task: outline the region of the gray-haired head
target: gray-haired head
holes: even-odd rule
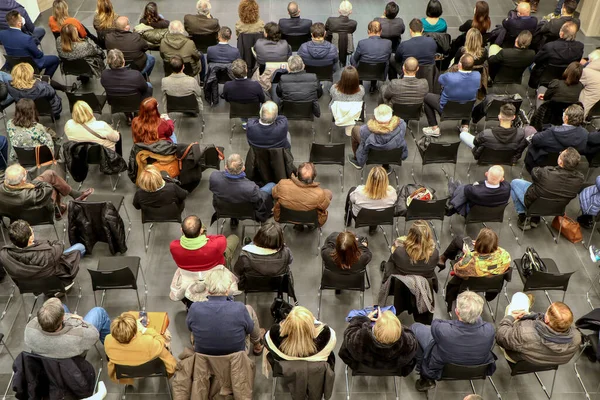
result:
[[[270,125],[275,121],[278,115],[278,107],[276,103],[272,101],[266,101],[262,106],[260,110],[260,121],[264,124]]]
[[[109,66],[111,69],[115,69],[122,68],[125,64],[124,56],[122,52],[118,49],[110,49],[107,55],[107,62]]]
[[[168,29],[170,34],[185,34],[186,32],[184,26],[182,22],[178,20],[174,20],[170,22]]]
[[[10,166],[5,170],[5,184],[12,186],[17,185],[25,181],[27,176],[27,172],[20,164],[14,164]]]
[[[63,306],[61,302],[58,298],[51,298],[43,303],[42,307],[38,310],[37,315],[38,323],[43,331],[51,333],[56,332],[62,325],[65,312]]]
[[[238,154],[231,154],[227,159],[226,164],[226,168],[229,173],[233,175],[238,175],[243,172],[244,168],[244,163],[242,157]]]
[[[304,65],[303,61],[301,57],[297,55],[294,55],[288,58],[288,71],[291,73],[296,73],[301,71],[304,70]]]
[[[476,293],[471,291],[466,291],[459,294],[456,301],[456,313],[461,321],[468,324],[472,324],[476,322],[481,315],[483,308],[484,301],[482,297]]]
[[[352,5],[350,2],[350,1],[345,0],[340,3],[339,9],[338,11],[340,15],[345,16],[349,16],[352,12]]]
[[[221,266],[223,268],[213,268],[206,274],[205,279],[205,284],[209,295],[222,296],[227,295],[230,289],[234,282],[232,278],[232,273],[227,269]]]
[[[210,12],[211,8],[211,4],[209,0],[199,0],[196,5],[196,7],[198,14],[204,15],[208,15]]]

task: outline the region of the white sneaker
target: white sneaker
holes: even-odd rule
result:
[[[65,287],[65,291],[69,291],[74,285],[75,282],[73,280],[73,282]]]
[[[434,129],[430,127],[424,127],[422,130],[422,131],[425,136],[435,137],[439,137],[441,136],[441,132],[439,127],[435,129]]]
[[[462,126],[458,129],[460,129],[460,133],[466,132],[464,133],[469,133],[469,127],[467,126]]]

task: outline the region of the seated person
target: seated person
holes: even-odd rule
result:
[[[410,374],[416,364],[416,354],[418,350],[418,342],[413,332],[408,328],[402,326],[399,320],[392,311],[381,312],[378,307],[367,316],[357,316],[352,318],[344,333],[344,339],[338,354],[343,362],[353,370],[363,365],[370,368],[382,371],[397,371],[402,377]]]
[[[240,351],[247,351],[252,343],[253,355],[260,355],[263,349],[261,338],[266,330],[260,328],[259,321],[253,308],[229,297],[233,282],[227,269],[215,269],[206,274],[205,284],[208,291],[208,300],[203,302],[195,302],[190,306],[186,320],[187,327],[192,333],[195,352],[211,356],[219,356],[228,355]]]
[[[333,72],[337,71],[339,68],[339,53],[337,48],[331,43],[325,40],[325,25],[320,22],[316,22],[310,28],[311,40],[301,45],[298,50],[297,55],[301,57],[306,66],[317,67],[321,67],[333,65]]]
[[[164,180],[160,170],[153,165],[147,165],[145,169],[140,173],[137,182],[138,187],[133,199],[133,204],[136,209],[159,209],[174,203],[182,213],[185,207],[185,202],[188,192],[169,179]]]
[[[402,66],[403,76],[401,79],[394,79],[382,86],[381,91],[382,102],[392,107],[395,104],[407,105],[422,104],[427,93],[429,93],[429,85],[426,79],[417,78],[416,75],[419,69],[419,64],[417,59],[413,57],[408,57]]]
[[[104,345],[105,350],[108,361],[108,375],[112,381],[124,384],[133,384],[133,379],[124,379],[118,380],[116,377],[115,365],[136,366],[144,364],[159,357],[164,362],[167,374],[170,378],[174,374],[177,361],[166,346],[170,340],[170,335],[167,330],[163,336],[151,327],[144,327],[132,314],[125,312],[113,320],[110,326],[110,334],[106,337]]]
[[[280,210],[280,205],[288,209],[299,211],[306,211],[317,210],[319,226],[323,226],[327,220],[328,214],[327,209],[331,203],[332,193],[330,190],[321,188],[319,183],[315,181],[317,174],[314,164],[306,162],[299,165],[297,172],[297,176],[292,174],[291,179],[282,179],[272,190],[272,195],[275,202],[274,209],[274,220],[279,222]],[[303,230],[303,225],[294,224],[294,229]]]
[[[197,35],[209,35],[212,33],[216,33],[220,30],[219,20],[213,17],[210,12],[212,7],[210,1],[206,0],[201,0],[196,3],[197,14],[186,14],[184,17],[184,21],[185,29],[190,36]]]
[[[510,10],[507,18],[502,21],[503,34],[498,35],[495,41],[495,44],[504,48],[508,42],[512,46],[512,42],[522,31],[527,30],[533,35],[537,27],[537,18],[531,15],[531,8],[529,3],[525,1],[522,1],[517,4],[516,10]]]
[[[188,37],[181,21],[175,20],[170,22],[168,33],[165,34],[160,44],[160,55],[164,62],[170,62],[171,58],[175,56],[181,57],[184,63],[188,63],[192,66],[193,75],[195,76],[202,72],[203,62],[203,58],[197,49],[192,39]]]
[[[169,21],[164,18],[158,11],[157,4],[154,2],[149,2],[145,7],[142,15],[140,19],[139,18],[139,23],[152,27],[154,29],[166,29],[169,25]]]
[[[363,114],[365,89],[360,83],[358,72],[356,68],[352,66],[346,66],[342,71],[340,80],[331,86],[329,93],[330,93],[331,101],[329,107],[337,126],[344,126],[346,135],[351,137],[351,132],[357,120],[359,120]]]
[[[360,185],[349,190],[345,208],[346,226],[350,226],[353,217],[355,220],[361,209],[377,209],[393,207],[397,200],[397,194],[395,188],[389,184],[388,174],[384,168],[380,166],[375,166],[370,171],[365,185]],[[369,233],[373,234],[377,232],[377,226],[369,226]]]
[[[409,24],[409,30],[411,39],[401,42],[396,51],[393,64],[395,68],[399,71],[406,60],[410,57],[416,58],[420,66],[435,64],[435,57],[437,50],[437,45],[435,40],[431,37],[423,36],[424,30],[423,24],[420,19],[414,18]]]
[[[536,112],[539,111],[541,104],[551,100],[557,102],[572,104],[578,103],[581,92],[585,86],[580,82],[584,67],[580,62],[574,61],[569,64],[562,75],[562,79],[554,79],[548,83],[548,88],[543,92],[544,87],[542,86],[538,87],[537,106]]]
[[[168,114],[160,114],[158,107],[158,101],[154,98],[150,97],[145,99],[141,102],[138,115],[132,119],[131,128],[134,144],[141,143],[148,144],[152,144],[162,140],[168,141],[177,144],[176,136],[174,132],[174,122],[169,118]]]
[[[392,52],[392,43],[390,40],[381,38],[381,25],[376,19],[368,23],[368,38],[360,40],[350,60],[352,66],[359,68],[360,62],[373,64],[382,63],[386,63],[386,75],[391,52]],[[373,93],[376,88],[376,82],[371,80],[370,92]]]
[[[425,136],[438,137],[442,135],[438,126],[435,111],[437,111],[441,114],[446,103],[449,101],[464,103],[470,101],[475,100],[481,83],[481,74],[477,71],[473,71],[474,59],[472,55],[468,54],[464,54],[460,59],[457,72],[447,72],[439,76],[438,81],[443,88],[441,95],[429,93],[424,97],[424,109],[429,126],[422,129]],[[461,132],[468,132],[469,128],[469,120],[461,120]]]
[[[27,172],[23,167],[18,164],[13,164],[6,169],[4,182],[0,186],[0,215],[10,216],[31,209],[46,208],[51,209],[58,208],[54,216],[61,218],[67,207],[66,205],[61,203],[61,196],[70,196],[77,200],[84,200],[95,191],[92,187],[82,192],[77,191],[73,189],[54,170],[48,170],[44,172],[32,181],[28,183],[27,176]]]
[[[562,302],[554,302],[550,305],[545,313],[530,312],[528,298],[525,294],[520,292],[513,295],[513,300],[507,309],[507,314],[502,320],[497,328],[496,337],[497,344],[504,350],[506,359],[513,364],[522,360],[539,366],[560,365],[567,364],[579,350],[582,338],[580,333],[573,325],[573,315],[570,308]],[[523,300],[515,301],[518,294]]]
[[[453,302],[456,298],[463,280],[472,277],[488,277],[502,275],[511,267],[511,256],[506,250],[498,246],[498,235],[492,230],[488,228],[482,228],[472,246],[465,244],[464,237],[456,236],[449,245],[439,260],[439,264],[445,265],[446,260],[454,260],[462,250],[462,257],[456,261],[452,268],[451,273],[454,277],[448,281],[446,291],[446,300],[449,313]],[[490,293],[485,295],[488,301],[492,301],[496,297],[497,293]]]
[[[484,301],[482,297],[472,291],[465,291],[458,295],[455,308],[456,320],[447,320],[433,319],[431,326],[415,323],[410,327],[419,342],[419,349],[417,353],[417,369],[420,369],[420,377],[415,384],[417,391],[423,392],[436,387],[435,380],[440,380],[444,364],[473,365],[489,364],[488,375],[492,375],[495,370],[495,357],[492,351],[494,344],[495,329],[493,324],[482,320],[481,315],[483,309]]]
[[[278,24],[282,35],[296,36],[309,35],[311,30],[312,21],[309,19],[305,19],[300,17],[300,10],[297,3],[293,1],[288,4],[287,9],[290,18],[281,18]]]
[[[139,95],[141,99],[152,96],[152,87],[150,83],[146,81],[142,74],[139,71],[125,67],[125,62],[123,54],[119,49],[113,49],[107,52],[107,63],[110,68],[103,71],[100,82],[106,93],[107,97],[116,96],[124,96]]]
[[[504,180],[504,170],[502,166],[498,165],[493,165],[485,174],[486,179],[472,184],[463,185],[458,181],[451,180],[448,185],[451,206],[446,215],[452,215],[457,212],[464,217],[466,217],[471,207],[475,205],[487,207],[495,207],[507,204],[510,198],[510,184]]]
[[[351,134],[351,141],[354,157],[348,156],[349,162],[357,169],[362,169],[366,163],[368,158],[369,149],[382,150],[403,149],[402,154],[402,161],[408,157],[408,151],[405,139],[406,127],[406,123],[400,118],[394,115],[391,107],[387,105],[383,104],[375,108],[374,113],[374,118],[370,119],[365,125],[353,127]],[[390,167],[387,165],[383,165],[389,173]]]
[[[518,214],[518,227],[523,230],[527,230],[537,227],[540,220],[540,217],[532,217],[526,224],[526,213],[527,209],[533,202],[539,198],[567,201],[576,197],[584,180],[583,174],[577,170],[581,157],[579,153],[576,149],[570,147],[561,152],[558,159],[558,166],[536,167],[531,171],[532,183],[522,179],[514,179],[511,183],[511,195],[515,209]]]
[[[295,306],[290,312],[286,319],[278,324],[273,325],[265,335],[264,339],[266,348],[275,360],[304,360],[310,362],[328,361],[331,366],[335,363],[334,358],[335,356],[333,352],[336,342],[335,332],[327,325],[317,320],[314,316],[307,308],[300,306]]]
[[[249,118],[247,125],[247,141],[250,146],[262,148],[291,148],[290,137],[288,130],[288,120],[284,115],[278,116],[278,105],[272,101],[267,101],[260,107],[260,118]]]
[[[45,301],[42,306],[37,312],[37,316],[26,324],[24,337],[25,345],[34,353],[44,357],[60,359],[72,358],[79,355],[83,355],[94,346],[99,339],[103,344],[106,336],[110,333],[110,319],[105,309],[98,307],[93,308],[83,317],[79,315],[70,313],[66,305],[62,304],[60,299],[53,297]]]
[[[338,12],[339,16],[335,17],[328,17],[325,24],[326,38],[329,42],[333,40],[333,35],[343,33],[352,34],[356,31],[357,25],[357,21],[349,18],[352,13],[353,8],[351,2],[347,0],[342,0],[338,8]],[[345,65],[345,60],[341,60],[343,65]]]
[[[318,118],[321,114],[318,99],[323,95],[323,89],[315,73],[307,73],[304,69],[304,64],[300,56],[296,55],[288,58],[288,69],[289,73],[282,75],[276,89],[277,96],[281,99],[280,106],[283,101],[296,102],[307,102],[312,101],[313,105],[313,115]]]
[[[234,81],[229,81],[224,84],[223,90],[221,97],[228,102],[233,102],[246,104],[249,103],[265,103],[266,99],[264,92],[259,82],[247,78],[248,68],[246,62],[242,59],[238,58],[232,62],[231,71],[234,77]]]
[[[56,40],[56,46],[58,55],[61,59],[72,60],[79,60],[83,59],[90,67],[93,72],[95,77],[99,77],[105,68],[105,55],[102,49],[88,37],[84,38],[80,38],[76,26],[67,24],[62,27],[60,35]],[[85,75],[77,78],[83,82],[89,81],[89,76]]]
[[[82,244],[78,243],[65,250],[62,241],[36,241],[33,230],[27,221],[17,220],[8,227],[9,238],[12,244],[5,245],[0,251],[0,262],[9,276],[15,281],[33,279],[41,279],[55,276],[64,282],[66,292],[74,285],[74,280],[79,270],[80,259],[85,253],[85,248]]]
[[[577,104],[573,104],[564,110],[562,118],[564,123],[560,126],[552,126],[544,131],[535,133],[531,139],[531,143],[526,154],[525,161],[525,165],[530,175],[534,167],[546,165],[548,155],[552,153],[558,153],[565,149],[570,147],[575,149],[580,153],[585,153],[587,144],[588,132],[582,125],[584,120],[584,112],[581,106]]]
[[[59,119],[62,111],[62,100],[57,94],[55,89],[52,84],[35,77],[33,67],[27,63],[20,63],[13,67],[11,73],[12,79],[8,84],[8,94],[17,102],[21,99],[32,99],[30,100],[45,99],[50,105],[54,119]]]
[[[235,29],[238,36],[243,33],[262,33],[264,29],[265,23],[260,19],[259,10],[259,6],[256,0],[241,0],[238,7],[238,15],[240,19],[236,22]]]
[[[0,30],[0,42],[4,47],[6,55],[14,57],[31,57],[39,69],[44,71],[44,74],[52,77],[59,66],[60,62],[59,58],[54,55],[45,55],[38,47],[39,42],[34,37],[23,32],[22,29],[25,24],[25,20],[19,12],[14,9],[5,14],[9,29]]]
[[[261,188],[254,182],[246,178],[244,161],[239,154],[231,154],[226,161],[225,171],[215,171],[211,173],[209,181],[209,188],[213,195],[213,205],[216,209],[218,200],[230,203],[252,203],[254,206],[254,218],[260,222],[265,222],[272,214],[273,200],[271,194],[272,188],[276,185],[272,182],[268,183]],[[237,219],[233,218],[229,221],[234,228],[238,223]]]
[[[389,1],[386,5],[382,16],[374,19],[381,24],[382,30],[381,37],[388,39],[392,41],[392,54],[394,55],[401,40],[401,36],[405,33],[405,25],[403,19],[397,16],[401,8],[393,1]]]
[[[46,31],[43,27],[36,27],[27,12],[24,6],[15,0],[9,1],[7,0],[0,3],[0,14],[5,16],[9,11],[16,10],[23,17],[22,22],[21,31],[35,38],[38,45],[45,35]],[[0,18],[0,29],[5,30],[10,29],[10,25],[7,22],[6,18]]]
[[[136,32],[132,32],[129,20],[126,16],[119,16],[115,22],[115,30],[106,34],[105,39],[106,48],[109,52],[112,49],[118,49],[123,52],[126,64],[132,69],[139,71],[145,76],[149,76],[154,68],[155,62],[155,58],[150,54],[145,54],[149,47],[148,42],[142,38],[140,34]]]
[[[431,228],[427,221],[419,220],[412,223],[407,235],[398,237],[394,242],[392,249],[392,253],[387,262],[383,261],[384,272],[382,282],[386,282],[391,275],[415,275],[430,279],[435,279],[435,267],[438,266],[439,255]],[[441,271],[446,266],[440,266]]]
[[[594,224],[594,218],[600,211],[600,176],[597,176],[594,184],[583,189],[579,194],[579,201],[582,215],[577,216],[578,223],[583,227],[590,230]]]
[[[251,242],[242,247],[241,252],[235,265],[233,271],[239,279],[238,287],[243,291],[245,281],[247,275],[256,276],[279,276],[284,274],[288,274],[288,288],[292,289],[289,294],[294,297],[293,288],[293,279],[290,267],[293,261],[292,253],[284,241],[283,231],[280,225],[274,222],[270,222],[262,225],[255,235]],[[250,240],[245,237],[245,242]]]
[[[231,63],[235,60],[241,58],[239,50],[235,47],[228,44],[231,39],[232,32],[230,28],[226,26],[220,28],[218,35],[218,44],[207,48],[207,63],[222,63],[227,64]]]
[[[195,96],[198,106],[199,111],[203,111],[202,89],[198,83],[197,79],[184,73],[185,66],[183,60],[180,56],[176,55],[170,58],[169,63],[173,72],[168,76],[162,78],[161,85],[163,96],[163,103],[167,104],[167,96],[182,97],[186,97],[191,95]]]
[[[557,40],[559,37],[559,33],[560,29],[565,22],[574,21],[579,27],[580,21],[574,15],[580,1],[580,0],[562,0],[557,3],[556,8],[553,13],[546,16],[538,25],[538,32],[546,37],[546,41],[553,40]]]
[[[496,54],[489,56],[488,61],[490,77],[493,81],[497,74],[503,67],[507,67],[517,69],[522,69],[524,71],[532,64],[536,54],[536,52],[529,48],[532,40],[532,32],[525,30],[519,33],[514,42],[514,47],[510,48],[507,47],[500,49]],[[498,84],[500,91],[501,89],[503,94],[506,88]],[[492,53],[492,47],[498,45],[492,45],[490,48],[490,53]],[[493,90],[490,93],[494,92],[493,88],[488,88]]]
[[[475,160],[479,159],[485,147],[491,150],[499,150],[503,151],[510,150],[514,151],[513,164],[517,164],[523,152],[529,144],[525,137],[525,130],[512,125],[516,115],[516,109],[514,105],[510,104],[503,104],[498,115],[499,125],[482,131],[475,136],[468,132],[461,132],[460,137],[461,141],[471,148]]]
[[[343,232],[332,232],[326,239],[321,251],[321,255],[324,267],[326,269],[337,272],[360,272],[365,270],[372,258],[372,254],[369,248],[367,239],[363,237],[357,237],[352,231],[345,231]]]
[[[292,54],[291,48],[287,41],[281,38],[279,27],[276,22],[269,22],[264,27],[264,38],[259,38],[255,43],[253,47],[253,52],[257,62],[260,66],[264,66],[268,62],[285,62]]]
[[[32,99],[22,98],[16,102],[14,117],[8,121],[6,129],[10,140],[10,159],[17,161],[16,153],[14,151],[14,147],[28,147],[47,146],[53,155],[55,150],[54,138],[56,137],[56,133],[50,128],[48,128],[39,123],[39,115],[35,104]]]
[[[438,0],[429,0],[426,10],[426,17],[421,18],[424,28],[424,32],[439,33],[445,33],[447,29],[447,24],[444,18],[440,18],[443,12],[442,3]]]
[[[120,133],[112,128],[112,126],[102,120],[98,121],[95,117],[92,108],[85,102],[80,100],[73,105],[72,118],[66,122],[64,129],[65,134],[70,141],[80,142],[95,143],[102,145],[111,150],[115,151],[115,145],[120,139]]]

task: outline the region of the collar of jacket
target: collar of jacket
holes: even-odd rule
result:
[[[35,188],[35,185],[31,183],[27,182],[22,182],[16,185],[10,185],[6,183],[3,184],[5,188],[9,189],[10,190],[14,190],[31,189]]]
[[[307,184],[299,180],[296,176],[297,175],[292,174],[290,178],[290,179],[296,186],[303,187],[317,187],[320,185],[319,182],[314,182],[310,184]]]
[[[368,121],[367,126],[370,132],[376,134],[385,134],[393,132],[400,124],[400,118],[394,115],[389,122],[385,123],[381,123],[373,118]]]

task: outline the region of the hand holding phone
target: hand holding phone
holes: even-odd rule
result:
[[[474,242],[471,237],[466,236],[468,237],[463,238],[463,252],[466,254],[474,251]]]

